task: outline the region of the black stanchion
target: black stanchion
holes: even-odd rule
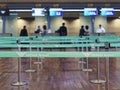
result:
[[[38,38],[38,36],[35,37]]]
[[[100,41],[98,37],[97,39],[95,39],[96,44],[97,43],[100,43]]]
[[[98,33],[98,36],[102,35],[100,34],[102,33]]]
[[[106,51],[109,51],[110,45],[110,43],[109,42],[105,42],[104,45],[106,47],[104,47]]]
[[[30,37],[29,40],[33,40],[33,37]]]

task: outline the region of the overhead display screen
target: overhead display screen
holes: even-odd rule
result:
[[[0,9],[0,16],[9,16],[9,9]]]
[[[94,16],[98,15],[98,11],[97,8],[84,8],[84,16]]]
[[[52,16],[62,16],[62,8],[50,8],[49,11],[49,15]]]
[[[32,8],[32,16],[45,16],[45,10],[46,12],[45,8]]]
[[[103,8],[99,11],[101,11],[101,16],[113,16],[114,14],[114,9],[112,8]]]

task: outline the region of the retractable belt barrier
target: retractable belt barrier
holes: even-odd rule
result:
[[[25,40],[27,41],[31,39],[34,40],[45,41],[49,41],[50,39],[50,41],[54,40],[52,41],[56,40],[60,41],[61,40],[89,40],[87,39],[92,40],[93,40],[93,41],[98,38],[99,38],[101,42],[105,42],[106,40],[109,41],[113,42],[118,41],[120,40],[120,37],[116,36],[83,36],[82,38],[78,36],[35,36],[21,37],[14,36],[12,37],[0,37],[0,41],[15,41],[19,39],[22,41],[26,41]]]
[[[72,47],[70,48],[74,47],[72,48],[79,47],[93,47],[91,46],[98,47],[104,47],[104,43],[96,44],[92,44],[94,43],[90,44],[0,44],[0,48],[19,48],[17,47],[24,48],[31,48],[29,47],[34,48],[63,48],[61,47],[65,48],[69,48]]]
[[[103,58],[107,58],[108,57],[113,58],[120,57],[120,51],[118,52],[48,52],[42,51],[44,52],[32,51],[33,52],[25,51],[20,51],[22,52],[16,51],[0,51],[0,57],[4,58],[5,57],[10,57],[8,58],[12,57],[10,58],[25,57],[40,57],[53,58],[51,57],[58,58],[62,57],[67,58],[83,58],[81,57],[96,58],[98,57]]]
[[[120,44],[118,43],[113,43],[116,42],[120,42],[119,37],[115,36],[106,36],[108,37],[100,36],[101,37],[94,36],[96,37],[92,36],[93,37],[88,36],[87,38],[85,37],[79,38],[81,37],[25,37],[17,38],[15,37],[11,38],[5,37],[7,38],[1,38],[0,43],[0,48],[15,48],[19,50],[17,51],[0,51],[0,58],[18,58],[18,81],[12,84],[12,85],[17,86],[25,85],[27,83],[21,81],[21,58],[24,57],[33,58],[31,57],[46,58],[106,58],[106,73],[105,71],[106,76],[106,89],[104,90],[108,90],[107,88],[109,88],[109,58],[120,58],[120,51],[108,51],[110,52],[104,51],[99,51],[101,52],[96,51],[92,52],[88,51],[77,51],[79,52],[73,51],[65,51],[67,52],[59,51],[38,51],[40,50],[35,51],[31,51],[32,48],[38,48],[36,49],[43,48],[67,48],[72,47],[70,48],[78,47],[76,48],[83,47],[98,47],[96,48],[105,47],[106,49],[105,45],[109,46],[109,44],[107,43],[103,43],[106,42],[106,41],[110,43],[110,47],[120,47]],[[22,48],[30,48],[30,51],[21,51]],[[98,37],[99,39],[100,43],[95,43],[95,41]],[[59,43],[61,44],[47,44],[52,42],[55,43]],[[36,44],[37,43],[45,43],[43,42],[47,42],[49,43],[41,44]],[[70,42],[70,44],[65,44],[66,42]],[[99,82],[100,82],[98,77],[98,80],[95,80]],[[20,40],[20,42],[17,42],[17,40]],[[20,44],[22,43],[27,43],[25,44]],[[99,78],[99,74],[98,72],[98,76]],[[31,43],[36,43],[34,44]],[[62,44],[60,43],[62,42]],[[109,49],[108,47],[107,49]]]

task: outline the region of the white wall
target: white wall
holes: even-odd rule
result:
[[[88,25],[90,30],[90,32],[92,32],[91,21],[91,17],[85,16],[80,16],[80,28],[83,24],[84,26]]]
[[[115,18],[111,19],[110,22],[109,20],[107,24],[108,28],[109,33],[110,32],[114,32],[118,35],[120,35],[120,18]]]
[[[34,27],[34,31],[33,32],[35,31],[38,25],[40,25],[40,27],[43,31],[43,25],[47,25],[47,18],[42,16],[37,16],[39,17],[35,17],[35,21],[33,22],[35,22],[35,26],[32,27]]]
[[[0,17],[0,33],[2,33],[2,17]]]
[[[17,20],[17,16],[13,15],[15,16],[12,16],[6,17],[6,33],[12,33],[12,35],[17,36],[18,34],[18,29]]]
[[[66,21],[68,31],[68,35],[79,35],[80,24],[80,20],[78,19],[73,19],[69,20],[68,19],[64,20]]]
[[[51,17],[50,20],[51,18],[51,23],[50,21],[51,25],[50,28],[51,26],[51,31],[54,32],[59,29],[59,28],[62,24],[60,23],[66,22],[61,18],[63,17]],[[66,24],[66,26],[67,26],[67,25]]]

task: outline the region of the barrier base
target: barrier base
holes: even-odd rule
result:
[[[92,72],[94,70],[90,69],[82,69],[82,71],[87,72]]]
[[[83,61],[78,61],[78,63],[84,63],[85,64],[87,62]]]
[[[90,82],[94,83],[95,84],[101,84],[107,82],[104,80],[91,80]]]
[[[42,64],[42,62],[34,62],[34,64]]]
[[[28,84],[25,82],[15,82],[10,85],[14,86],[22,86]]]
[[[31,69],[29,69],[24,71],[27,73],[33,73],[37,70]]]

